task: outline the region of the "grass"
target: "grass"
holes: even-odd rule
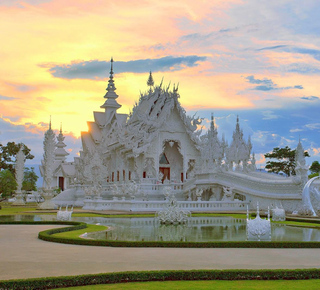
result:
[[[100,225],[93,225],[87,224],[87,228],[79,230],[65,232],[59,233],[52,235],[52,236],[56,237],[72,239],[76,239],[80,237],[79,236],[85,233],[102,231],[106,230],[108,227]]]
[[[3,215],[18,215],[33,214],[30,212],[38,210],[36,205],[29,205],[29,204],[25,206],[13,206],[9,204],[0,204],[2,208],[1,208],[0,212],[0,216]],[[38,213],[32,213],[35,214],[40,214],[40,212]],[[48,214],[50,213],[46,213],[44,214]]]
[[[144,289],[152,290],[167,289],[187,290],[192,289],[213,289],[220,290],[218,289],[239,290],[250,290],[257,289],[255,290],[283,289],[287,290],[306,289],[311,290],[316,289],[320,289],[320,280],[314,279],[316,280],[293,280],[289,281],[285,280],[265,281],[199,281],[182,281],[148,282],[120,283],[118,284],[94,285],[64,288],[59,289],[69,289],[86,290],[91,289],[114,290],[119,289],[123,290]]]

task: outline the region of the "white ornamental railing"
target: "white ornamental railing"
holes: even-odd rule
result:
[[[149,201],[127,200],[114,200],[92,199],[87,199],[84,201],[84,205],[83,209],[90,210],[111,210],[128,211],[139,212],[137,211],[146,212],[153,212],[158,211],[162,209],[166,206],[167,202],[165,201]],[[248,202],[240,201],[177,201],[178,205],[181,209],[188,210],[193,212],[220,211],[230,211],[245,210]]]

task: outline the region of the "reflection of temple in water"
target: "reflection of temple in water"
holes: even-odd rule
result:
[[[161,225],[156,222],[154,218],[127,218],[121,219],[114,218],[108,219],[107,224],[102,221],[98,222],[111,226],[110,230],[105,233],[105,238],[111,240],[147,241],[192,241],[196,242],[218,240],[224,241],[233,240],[246,240],[245,231],[246,223],[244,219],[236,219],[229,217],[192,217],[187,224],[181,225]],[[90,237],[95,238],[101,238],[102,233],[95,235],[91,233]]]

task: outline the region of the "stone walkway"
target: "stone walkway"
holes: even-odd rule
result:
[[[0,280],[12,279],[89,274],[119,271],[181,269],[189,270],[194,269],[285,269],[320,268],[320,249],[204,249],[154,248],[122,248],[85,246],[61,244],[42,241],[37,238],[38,232],[47,229],[57,227],[48,225],[0,225]]]

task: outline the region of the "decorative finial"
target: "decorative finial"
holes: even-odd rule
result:
[[[113,93],[116,89],[114,84],[113,75],[113,57],[111,57],[111,66],[110,75],[108,83],[108,87],[105,89],[109,92]],[[107,95],[105,95],[105,98],[107,98]]]
[[[111,64],[111,69],[110,74],[113,74],[113,64],[114,60],[113,62],[113,57],[111,57],[111,62],[110,60]]]
[[[62,121],[60,124],[60,134],[62,134]]]
[[[50,115],[49,128],[50,131],[51,129],[51,115]]]
[[[215,126],[214,121],[214,115],[212,111],[211,116],[211,128],[213,131]]]
[[[154,86],[154,82],[151,70],[149,76],[149,77],[147,81],[147,84],[150,88],[151,90],[151,86],[152,88]]]

